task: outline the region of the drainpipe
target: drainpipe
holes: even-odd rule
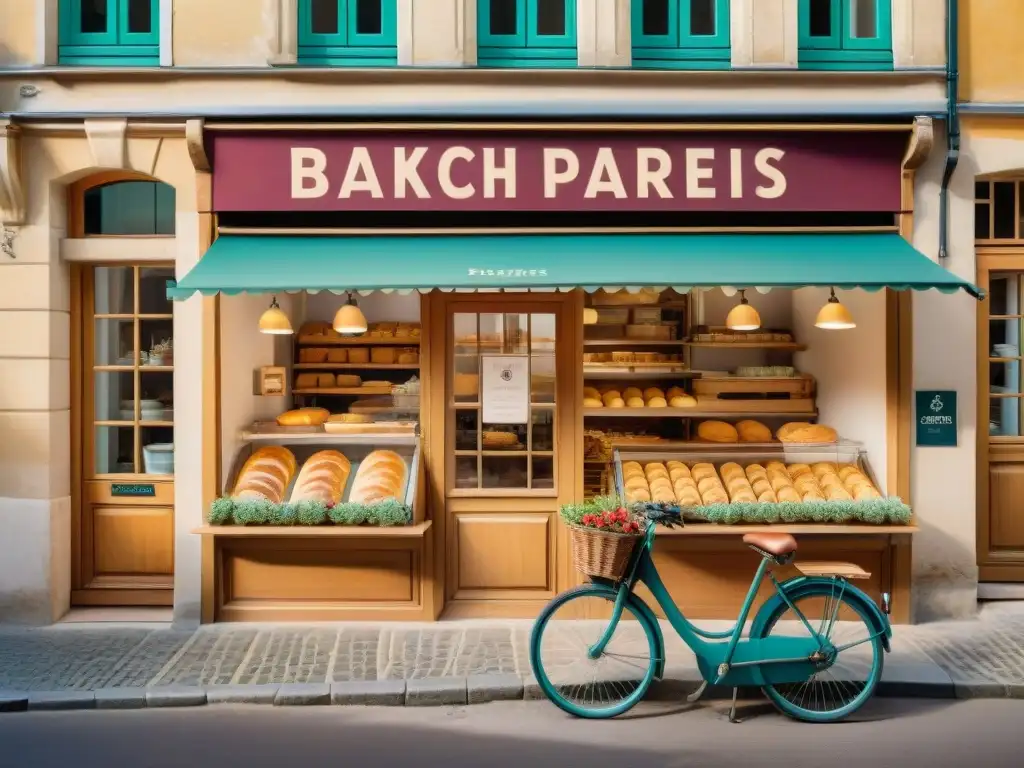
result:
[[[946,74],[947,96],[947,148],[944,171],[940,189],[939,228],[940,226],[938,255],[939,263],[944,264],[948,257],[948,207],[949,185],[959,159],[960,151],[960,130],[958,104],[958,0],[947,0],[947,53]]]

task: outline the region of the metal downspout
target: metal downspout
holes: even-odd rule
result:
[[[946,70],[947,92],[947,118],[946,122],[947,140],[947,148],[944,171],[940,189],[938,261],[943,265],[948,257],[948,202],[950,181],[958,163],[960,152],[960,131],[958,101],[958,82],[959,78],[958,59],[958,0],[947,0],[947,59]]]

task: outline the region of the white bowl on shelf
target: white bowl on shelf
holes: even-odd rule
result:
[[[143,446],[144,473],[149,474],[174,474],[174,443],[153,443]]]

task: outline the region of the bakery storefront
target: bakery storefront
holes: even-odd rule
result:
[[[878,125],[379,125],[207,125],[203,142],[212,177],[210,248],[168,291],[175,300],[204,295],[204,434],[218,449],[198,465],[210,507],[203,527],[202,606],[204,621],[377,620],[534,616],[547,600],[580,580],[572,568],[561,507],[605,494],[684,506],[690,524],[661,536],[655,551],[661,573],[688,616],[734,616],[756,556],[741,546],[739,533],[769,526],[799,535],[802,558],[854,563],[868,592],[890,602],[894,620],[909,621],[911,546],[917,526],[910,503],[910,289],[974,290],[910,246],[915,167],[928,151],[918,123]],[[779,462],[793,481],[677,488],[658,477],[669,461],[750,466]],[[621,469],[632,460],[645,469],[644,477]]]

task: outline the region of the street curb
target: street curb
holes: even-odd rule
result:
[[[148,688],[110,688],[93,691],[64,690],[24,692],[0,690],[0,713],[32,711],[111,709],[131,709],[235,704],[289,706],[333,705],[338,706],[457,706],[503,701],[536,701],[544,698],[534,677],[505,674],[403,680],[374,680],[308,684],[279,684],[205,686],[159,686]],[[880,681],[875,695],[879,698],[953,699],[996,698],[1024,699],[1024,685],[1015,684],[902,681]],[[682,677],[671,677],[653,683],[646,698],[655,701],[681,700],[695,689],[699,681],[684,673]],[[711,685],[702,698],[709,701],[732,697],[732,688]],[[740,689],[741,700],[763,698],[758,688]]]

